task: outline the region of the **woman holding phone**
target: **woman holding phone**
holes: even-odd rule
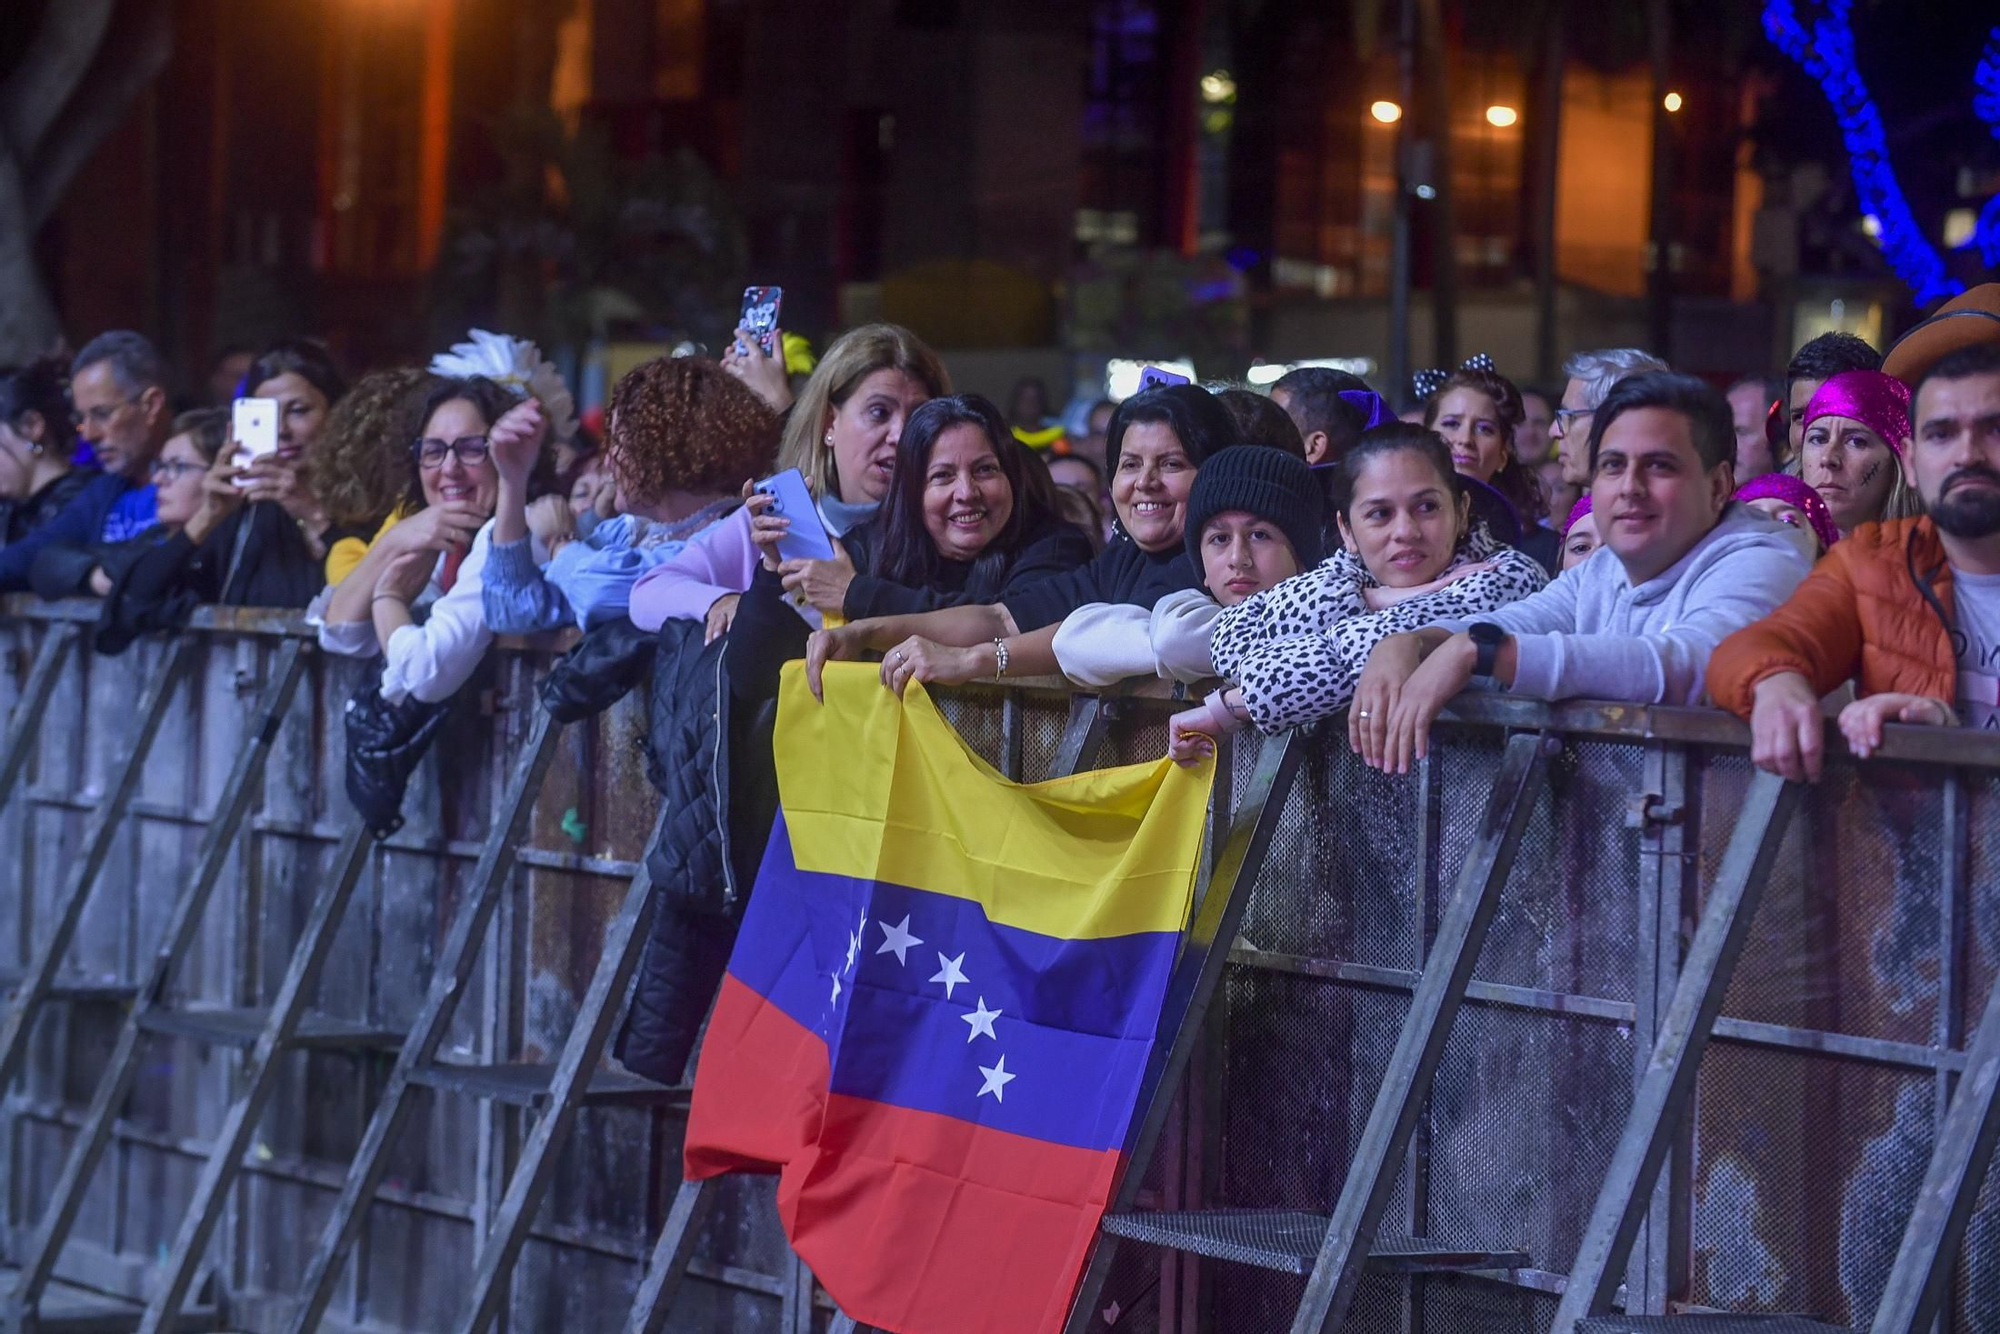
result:
[[[335,537],[334,524],[320,495],[323,474],[316,447],[331,411],[347,391],[347,383],[323,344],[302,338],[275,344],[252,361],[244,376],[249,398],[272,400],[275,405],[276,450],[239,460],[239,486],[250,503],[274,503],[297,525],[298,531],[317,559],[324,560]]]
[[[949,379],[935,354],[913,334],[897,325],[875,324],[851,330],[833,343],[790,410],[776,466],[801,472],[823,529],[834,540],[832,559],[787,561],[779,573],[784,589],[817,607],[840,609],[857,567],[838,539],[873,517],[889,489],[898,447],[908,416],[929,399],[949,392]],[[726,632],[763,556],[751,537],[750,520],[770,507],[770,498],[747,488],[744,508],[642,578],[632,588],[629,617],[641,629],[656,630],[668,619],[706,620],[709,641]]]
[[[1084,565],[1095,555],[1088,536],[1060,518],[1053,481],[1038,456],[1011,432],[995,404],[976,394],[934,398],[913,412],[898,444],[891,489],[876,518],[844,534],[840,543],[861,573],[848,582],[840,609],[867,617],[916,614],[945,607],[993,601]],[[741,697],[774,695],[782,662],[803,655],[810,627],[785,601],[781,545],[792,521],[767,511],[751,519],[751,535],[763,556],[734,618],[732,683]]]

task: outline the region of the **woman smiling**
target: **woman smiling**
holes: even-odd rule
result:
[[[1087,565],[1012,593],[991,605],[966,605],[921,615],[877,618],[815,634],[807,651],[808,676],[817,689],[819,665],[827,660],[859,657],[862,652],[888,650],[883,673],[885,684],[899,692],[910,679],[953,684],[981,677],[1050,675],[1060,669],[1053,645],[1058,626],[1070,612],[1092,603],[1125,603],[1150,608],[1168,594],[1199,585],[1183,539],[1187,507],[1197,468],[1216,451],[1237,443],[1236,427],[1212,395],[1193,385],[1170,385],[1136,395],[1117,408],[1107,434],[1108,464],[1120,535]]]

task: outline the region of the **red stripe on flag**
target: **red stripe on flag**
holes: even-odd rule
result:
[[[844,1311],[858,1320],[903,1334],[1022,1334],[1059,1329],[1113,1184],[1118,1154],[1053,1144],[945,1116],[832,1094],[826,1101],[818,1148],[804,1151],[784,1172],[778,1193],[781,1213],[793,1245]]]
[[[817,1136],[830,1076],[827,1044],[733,974],[725,974],[702,1046],[685,1142],[684,1169],[688,1180],[699,1180],[733,1171],[772,1172],[801,1155]]]

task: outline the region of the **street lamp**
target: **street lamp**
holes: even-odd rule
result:
[[[1492,105],[1485,109],[1485,119],[1492,126],[1499,128],[1511,127],[1517,124],[1519,116],[1515,108],[1504,105]]]
[[[1663,98],[1664,109],[1669,113],[1675,113],[1681,110],[1684,104],[1683,96],[1678,91],[1669,91]]]
[[[1383,124],[1393,124],[1400,120],[1403,114],[1402,107],[1395,102],[1386,100],[1377,100],[1370,106],[1370,114],[1374,120]]]

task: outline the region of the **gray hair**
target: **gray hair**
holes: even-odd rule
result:
[[[1666,371],[1670,369],[1664,361],[1642,350],[1631,348],[1616,348],[1575,353],[1566,360],[1562,368],[1566,376],[1583,382],[1585,386],[1585,407],[1593,411],[1601,406],[1613,387],[1621,380],[1637,373]]]
[[[149,388],[168,389],[164,362],[154,345],[141,334],[127,330],[113,330],[101,334],[87,343],[75,357],[71,369],[72,378],[93,365],[107,363],[121,391],[128,395],[136,395]]]

